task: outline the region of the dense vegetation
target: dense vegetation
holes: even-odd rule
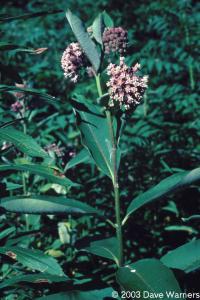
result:
[[[41,1],[31,0],[26,4],[22,1],[2,1],[0,16],[1,39],[0,44],[0,140],[1,144],[0,169],[1,188],[0,209],[0,252],[1,268],[0,297],[7,300],[20,299],[110,299],[114,289],[120,294],[120,285],[127,291],[140,291],[147,290],[123,264],[133,266],[143,276],[156,292],[171,290],[190,292],[199,292],[200,241],[199,236],[199,195],[200,121],[199,90],[198,79],[200,68],[198,63],[199,49],[199,2],[190,0],[114,1],[87,0],[67,1]],[[126,64],[130,66],[141,63],[141,75],[149,75],[149,81],[142,102],[130,111],[108,109],[108,96],[99,94],[99,77],[90,76],[83,70],[78,82],[74,83],[64,77],[61,62],[62,54],[69,44],[77,41],[77,36],[74,15],[78,16],[88,29],[93,25],[93,38],[88,30],[99,53],[101,48],[101,31],[103,27],[121,27],[128,30],[128,46],[126,54]],[[107,131],[103,117],[106,111],[111,113],[114,136],[119,136],[120,166],[118,173],[120,192],[120,212],[123,223],[123,260],[119,250],[119,231],[116,238],[116,209],[113,198],[112,183],[116,184],[113,169],[103,165],[94,142],[88,134],[88,124],[93,122],[101,127],[95,133],[104,152],[107,146],[104,142]],[[120,56],[114,53],[109,58],[105,56],[100,69],[102,89],[106,94],[106,68],[110,61],[118,64]],[[86,42],[85,51],[90,64],[98,69],[95,52]],[[168,276],[172,286],[155,285],[161,276]],[[82,37],[78,36],[78,42],[82,45]],[[94,19],[97,30],[94,35]]]

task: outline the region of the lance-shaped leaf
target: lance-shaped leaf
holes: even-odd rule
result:
[[[179,247],[169,252],[161,258],[162,263],[171,268],[179,269],[184,271],[188,273],[197,269],[200,268],[200,239],[196,240],[194,240]]]
[[[8,279],[6,279],[0,283],[0,289],[11,286],[17,285],[21,283],[30,283],[40,284],[44,283],[44,284],[56,282],[65,282],[70,281],[69,277],[65,276],[51,275],[52,274],[42,273],[44,274],[38,273],[40,274],[34,274],[22,275],[14,276]]]
[[[113,289],[111,288],[105,288],[107,289],[88,291],[77,291],[79,290],[64,292],[58,293],[50,295],[43,297],[37,298],[34,300],[46,300],[44,299],[51,300],[74,300],[101,300],[109,298],[110,299],[112,295]]]
[[[35,96],[44,100],[52,104],[57,104],[55,103],[59,100],[58,99],[41,91],[36,89],[26,88],[19,88],[15,86],[11,86],[0,84],[0,93],[11,92],[24,92],[25,94]]]
[[[124,220],[126,220],[130,214],[131,214],[141,207],[153,201],[155,201],[163,197],[180,189],[188,186],[200,180],[200,168],[197,168],[191,171],[186,171],[175,174],[163,180],[158,184],[154,187],[140,195],[135,198],[130,204],[127,210],[127,215]]]
[[[2,198],[0,201],[0,207],[1,207],[10,212],[16,212],[30,214],[56,214],[60,213],[77,214],[96,214],[101,215],[101,213],[96,209],[85,203],[80,201],[62,197],[46,196],[37,195],[35,196],[26,197],[24,196],[18,196]]]
[[[0,172],[3,171],[7,171],[11,170],[16,171],[26,171],[40,176],[45,178],[54,183],[56,183],[60,185],[68,187],[71,186],[77,186],[78,184],[73,182],[64,175],[61,171],[56,168],[50,167],[50,166],[35,164],[12,164],[8,165],[0,165]]]
[[[91,63],[95,71],[97,72],[99,68],[100,64],[100,57],[94,42],[91,39],[83,24],[81,20],[69,10],[68,10],[66,14],[67,19],[75,36],[84,52]]]
[[[32,13],[28,13],[23,15],[15,16],[10,16],[0,17],[0,23],[3,23],[17,20],[22,19],[24,20],[27,19],[43,16],[47,15],[52,14],[62,13],[64,11],[60,10],[51,10],[47,11],[44,11]]]
[[[26,134],[11,127],[7,127],[3,128],[0,128],[0,141],[6,141],[11,143],[16,146],[16,148],[26,154],[33,157],[40,157],[45,158],[43,157],[48,157],[48,155],[36,142],[32,137]]]
[[[28,249],[20,247],[8,247],[4,246],[6,247],[0,247],[0,253],[8,256],[14,260],[20,263],[24,266],[29,268],[33,270],[35,270],[53,275],[63,276],[64,275],[63,271],[60,266],[54,258],[50,256],[43,253],[42,251],[38,250]]]
[[[141,293],[141,299],[143,299],[144,293],[148,299],[149,298],[148,293],[152,293],[152,299],[155,299],[155,295],[162,292],[163,296],[162,299],[169,299],[168,295],[166,294],[170,291],[179,294],[181,291],[178,283],[172,271],[162,264],[159,260],[153,259],[144,259],[136,262],[136,263],[123,267],[119,268],[116,275],[118,282],[122,288],[126,291],[133,291]],[[176,299],[172,297],[170,299]]]
[[[91,242],[89,247],[88,247],[84,249],[91,253],[98,256],[104,257],[108,259],[114,260],[117,265],[118,265],[119,261],[119,251],[118,242],[116,238],[115,237],[109,238],[92,242]]]
[[[0,240],[4,239],[6,237],[15,231],[17,229],[15,227],[11,227],[9,228],[8,228],[4,230],[1,232],[0,233]]]
[[[87,105],[87,106],[80,103],[73,101],[72,104],[75,109],[77,121],[77,125],[80,130],[82,138],[82,143],[89,151],[97,165],[101,170],[105,174],[111,178],[113,178],[113,174],[112,151],[112,144],[106,117],[101,113],[98,107],[94,105],[92,106]]]
[[[21,46],[14,44],[6,42],[0,42],[0,51],[10,51],[15,50],[17,52],[24,52],[32,54],[38,54],[42,53],[48,49],[46,48],[40,48],[36,49],[30,48],[25,48]]]

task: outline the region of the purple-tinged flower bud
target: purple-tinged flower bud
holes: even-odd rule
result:
[[[121,54],[125,53],[126,51],[128,39],[127,41],[127,31],[120,27],[115,27],[117,28],[105,28],[103,35],[103,41],[105,49],[105,53],[108,54],[111,52],[118,52]]]
[[[86,66],[86,62],[84,54],[79,44],[80,43],[71,43],[66,49],[63,54],[61,60],[61,65],[64,71],[64,76],[67,78],[71,78],[69,79],[73,82],[77,82],[78,78],[78,73],[81,68],[85,66]]]
[[[107,73],[110,77],[110,79],[107,83],[109,90],[110,100],[108,106],[112,107],[116,106],[128,110],[134,107],[140,103],[143,95],[147,86],[148,80],[148,76],[144,76],[142,77],[136,74],[140,67],[138,63],[133,67],[128,67],[124,61],[124,57],[120,57],[120,63],[121,64],[117,65],[110,63],[107,68]]]

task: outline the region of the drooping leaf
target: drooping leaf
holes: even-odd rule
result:
[[[163,300],[169,299],[167,295],[169,291],[179,294],[181,291],[178,283],[172,271],[162,264],[159,260],[153,259],[142,259],[130,265],[123,267],[119,268],[116,275],[118,282],[122,288],[126,291],[133,291],[141,293],[141,300],[146,295],[148,298],[147,293],[152,293],[152,299],[156,298],[154,294],[163,293]],[[171,297],[171,299],[175,299],[175,297]]]
[[[165,196],[178,190],[179,189],[186,187],[200,180],[200,168],[197,168],[191,171],[186,171],[175,174],[163,180],[158,184],[154,187],[140,195],[135,198],[130,204],[127,210],[127,215],[125,219],[127,219],[130,214],[131,214],[141,207],[153,201],[155,201]]]
[[[70,159],[65,168],[65,170],[68,170],[82,163],[93,162],[93,160],[89,152],[86,148],[84,148],[77,154],[76,155],[76,156],[71,159]]]
[[[28,249],[20,247],[12,247],[14,246],[9,247],[3,246],[5,247],[0,247],[0,253],[8,256],[14,260],[20,263],[24,266],[29,268],[33,270],[35,270],[53,275],[63,276],[64,275],[63,271],[60,266],[54,258],[50,256],[45,254],[41,251],[38,250]]]
[[[32,13],[28,13],[23,15],[16,16],[12,16],[0,17],[0,23],[3,23],[12,21],[22,19],[22,20],[38,17],[47,15],[52,14],[62,13],[64,11],[62,10],[51,10],[49,11],[44,11]]]
[[[60,185],[68,187],[71,186],[77,186],[77,184],[71,181],[71,180],[64,176],[61,171],[55,168],[49,166],[36,164],[12,164],[8,165],[0,165],[0,172],[5,171],[13,170],[16,171],[26,171],[40,176],[54,183],[60,184]]]
[[[55,214],[59,213],[80,214],[102,214],[98,210],[83,202],[75,200],[62,197],[47,196],[43,196],[37,195],[39,196],[32,196],[28,197],[22,196],[7,197],[0,200],[0,207],[1,207],[10,212],[16,212],[30,214]]]
[[[100,57],[94,42],[91,39],[83,24],[81,20],[69,10],[68,10],[66,14],[67,19],[75,36],[84,52],[91,63],[95,71],[97,72],[99,68],[100,64]]]
[[[108,177],[113,178],[113,174],[112,153],[112,144],[108,126],[106,117],[102,114],[97,106],[93,106],[85,105],[79,103],[78,102],[76,106],[75,100],[72,104],[75,109],[77,121],[77,125],[80,130],[82,138],[82,143],[88,150],[92,156],[97,165],[103,173],[107,175]]]
[[[197,269],[200,268],[200,239],[196,240],[194,240],[187,243],[171,251],[170,251],[161,258],[162,263],[171,268],[179,269],[184,271],[188,273]]]
[[[40,284],[44,283],[44,284],[56,282],[65,282],[70,281],[69,277],[65,276],[60,276],[43,273],[44,274],[38,273],[40,274],[32,274],[24,275],[12,276],[11,278],[7,279],[6,279],[0,283],[0,289],[11,286],[26,282],[31,283]]]
[[[40,157],[44,158],[48,156],[47,152],[44,151],[31,136],[28,135],[11,127],[8,127],[4,128],[0,128],[0,141],[6,141],[11,143],[17,147],[18,149],[19,150],[28,155],[34,157]]]
[[[103,17],[101,13],[96,17],[96,18],[93,23],[92,26],[93,36],[97,42],[101,45],[103,45],[102,36],[104,28],[103,19]]]
[[[106,27],[114,27],[114,23],[112,19],[109,14],[105,11],[103,12],[103,16],[104,22]]]
[[[95,255],[103,257],[109,259],[114,260],[117,265],[118,265],[119,261],[119,249],[117,239],[114,237],[110,238],[109,238],[92,242],[91,242],[89,247],[88,247],[84,249]]]
[[[113,289],[111,288],[106,288],[106,289],[90,291],[77,291],[79,290],[73,291],[63,292],[43,297],[37,298],[34,300],[46,300],[44,299],[51,300],[74,300],[103,300],[104,298],[111,297],[112,295]]]

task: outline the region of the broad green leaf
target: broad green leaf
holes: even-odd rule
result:
[[[63,271],[60,266],[54,258],[50,256],[45,254],[41,251],[40,250],[36,250],[28,249],[20,247],[16,247],[10,246],[12,247],[8,247],[4,246],[6,247],[0,247],[0,253],[8,256],[14,260],[20,263],[24,266],[29,268],[33,270],[35,270],[53,275],[63,276],[64,275]]]
[[[23,92],[28,95],[32,95],[42,99],[52,104],[55,104],[58,100],[58,99],[39,90],[30,88],[19,88],[15,86],[11,86],[0,84],[0,93],[11,92]]]
[[[54,183],[60,184],[60,185],[68,187],[71,186],[75,186],[79,185],[73,182],[69,179],[64,176],[60,171],[55,168],[49,166],[36,164],[11,164],[9,165],[0,165],[0,172],[5,171],[13,170],[16,171],[26,171],[40,176],[45,178]]]
[[[106,117],[101,113],[98,107],[94,105],[92,106],[86,105],[82,107],[83,105],[75,107],[74,101],[71,105],[74,105],[77,121],[77,125],[81,132],[82,140],[83,145],[87,148],[95,162],[102,172],[111,178],[113,178],[113,174],[112,153],[112,144]]]
[[[113,289],[111,288],[105,288],[107,289],[88,291],[77,291],[79,290],[64,292],[58,293],[43,297],[37,298],[34,300],[46,300],[44,299],[51,300],[92,300],[102,300],[105,298],[111,297],[112,295]]]
[[[141,207],[153,201],[155,201],[172,193],[178,190],[178,189],[186,187],[200,180],[200,168],[197,168],[191,171],[186,171],[175,174],[163,180],[158,184],[154,187],[140,195],[135,198],[130,204],[127,210],[127,216],[126,216],[124,221],[128,218],[130,214],[131,214]]]
[[[20,275],[14,276],[8,279],[6,279],[0,283],[0,289],[11,286],[26,282],[31,283],[36,283],[34,284],[41,283],[39,284],[45,283],[62,282],[66,282],[70,280],[66,275],[64,276],[60,276],[43,273],[44,274],[38,273],[40,274],[36,274]]]
[[[109,259],[114,260],[117,265],[118,265],[119,259],[119,249],[117,240],[114,236],[113,238],[109,238],[92,242],[91,242],[89,247],[85,248],[87,251],[95,255],[103,257]]]
[[[181,291],[178,283],[172,271],[162,264],[159,260],[153,259],[145,259],[137,261],[137,262],[127,266],[119,268],[116,275],[118,282],[122,288],[126,291],[134,291],[140,292],[141,296],[140,299],[143,299],[146,294],[146,298],[150,298],[147,293],[152,293],[152,299],[156,299],[155,295],[159,293],[163,293],[163,300],[170,298],[166,295],[170,291],[176,293],[180,293]],[[169,299],[176,299],[175,296]]]
[[[83,24],[81,20],[69,10],[68,10],[66,14],[67,19],[75,36],[84,52],[91,63],[95,71],[97,72],[99,68],[100,64],[100,57],[94,42],[92,41]]]
[[[52,214],[62,213],[77,214],[102,214],[94,208],[83,202],[75,200],[62,197],[47,196],[43,196],[37,195],[39,196],[32,196],[28,197],[22,196],[7,197],[0,200],[0,206],[6,210],[12,212],[16,212],[30,214],[41,214],[45,213]]]
[[[162,263],[171,268],[179,269],[184,271],[188,273],[197,269],[200,268],[200,239],[196,240],[194,240],[187,243],[169,252],[161,258]]]
[[[104,28],[103,19],[103,17],[101,13],[100,13],[94,21],[92,25],[93,36],[98,43],[102,45],[103,45],[102,36]]]
[[[52,14],[62,13],[64,11],[62,10],[51,10],[49,11],[44,11],[33,13],[29,13],[22,15],[16,16],[12,16],[0,17],[0,23],[3,23],[12,21],[22,19],[22,20],[38,17],[47,15]]]
[[[103,15],[104,23],[106,27],[114,27],[114,23],[112,19],[109,14],[105,11],[104,10]]]
[[[70,159],[65,168],[66,171],[82,163],[93,162],[92,158],[89,152],[86,148],[84,148],[77,154],[76,155],[76,156],[71,159]]]
[[[33,157],[40,157],[44,158],[48,156],[48,155],[37,143],[32,137],[26,134],[11,127],[6,127],[4,128],[0,128],[0,141],[6,141],[11,143],[16,146],[16,148],[26,154]]]

